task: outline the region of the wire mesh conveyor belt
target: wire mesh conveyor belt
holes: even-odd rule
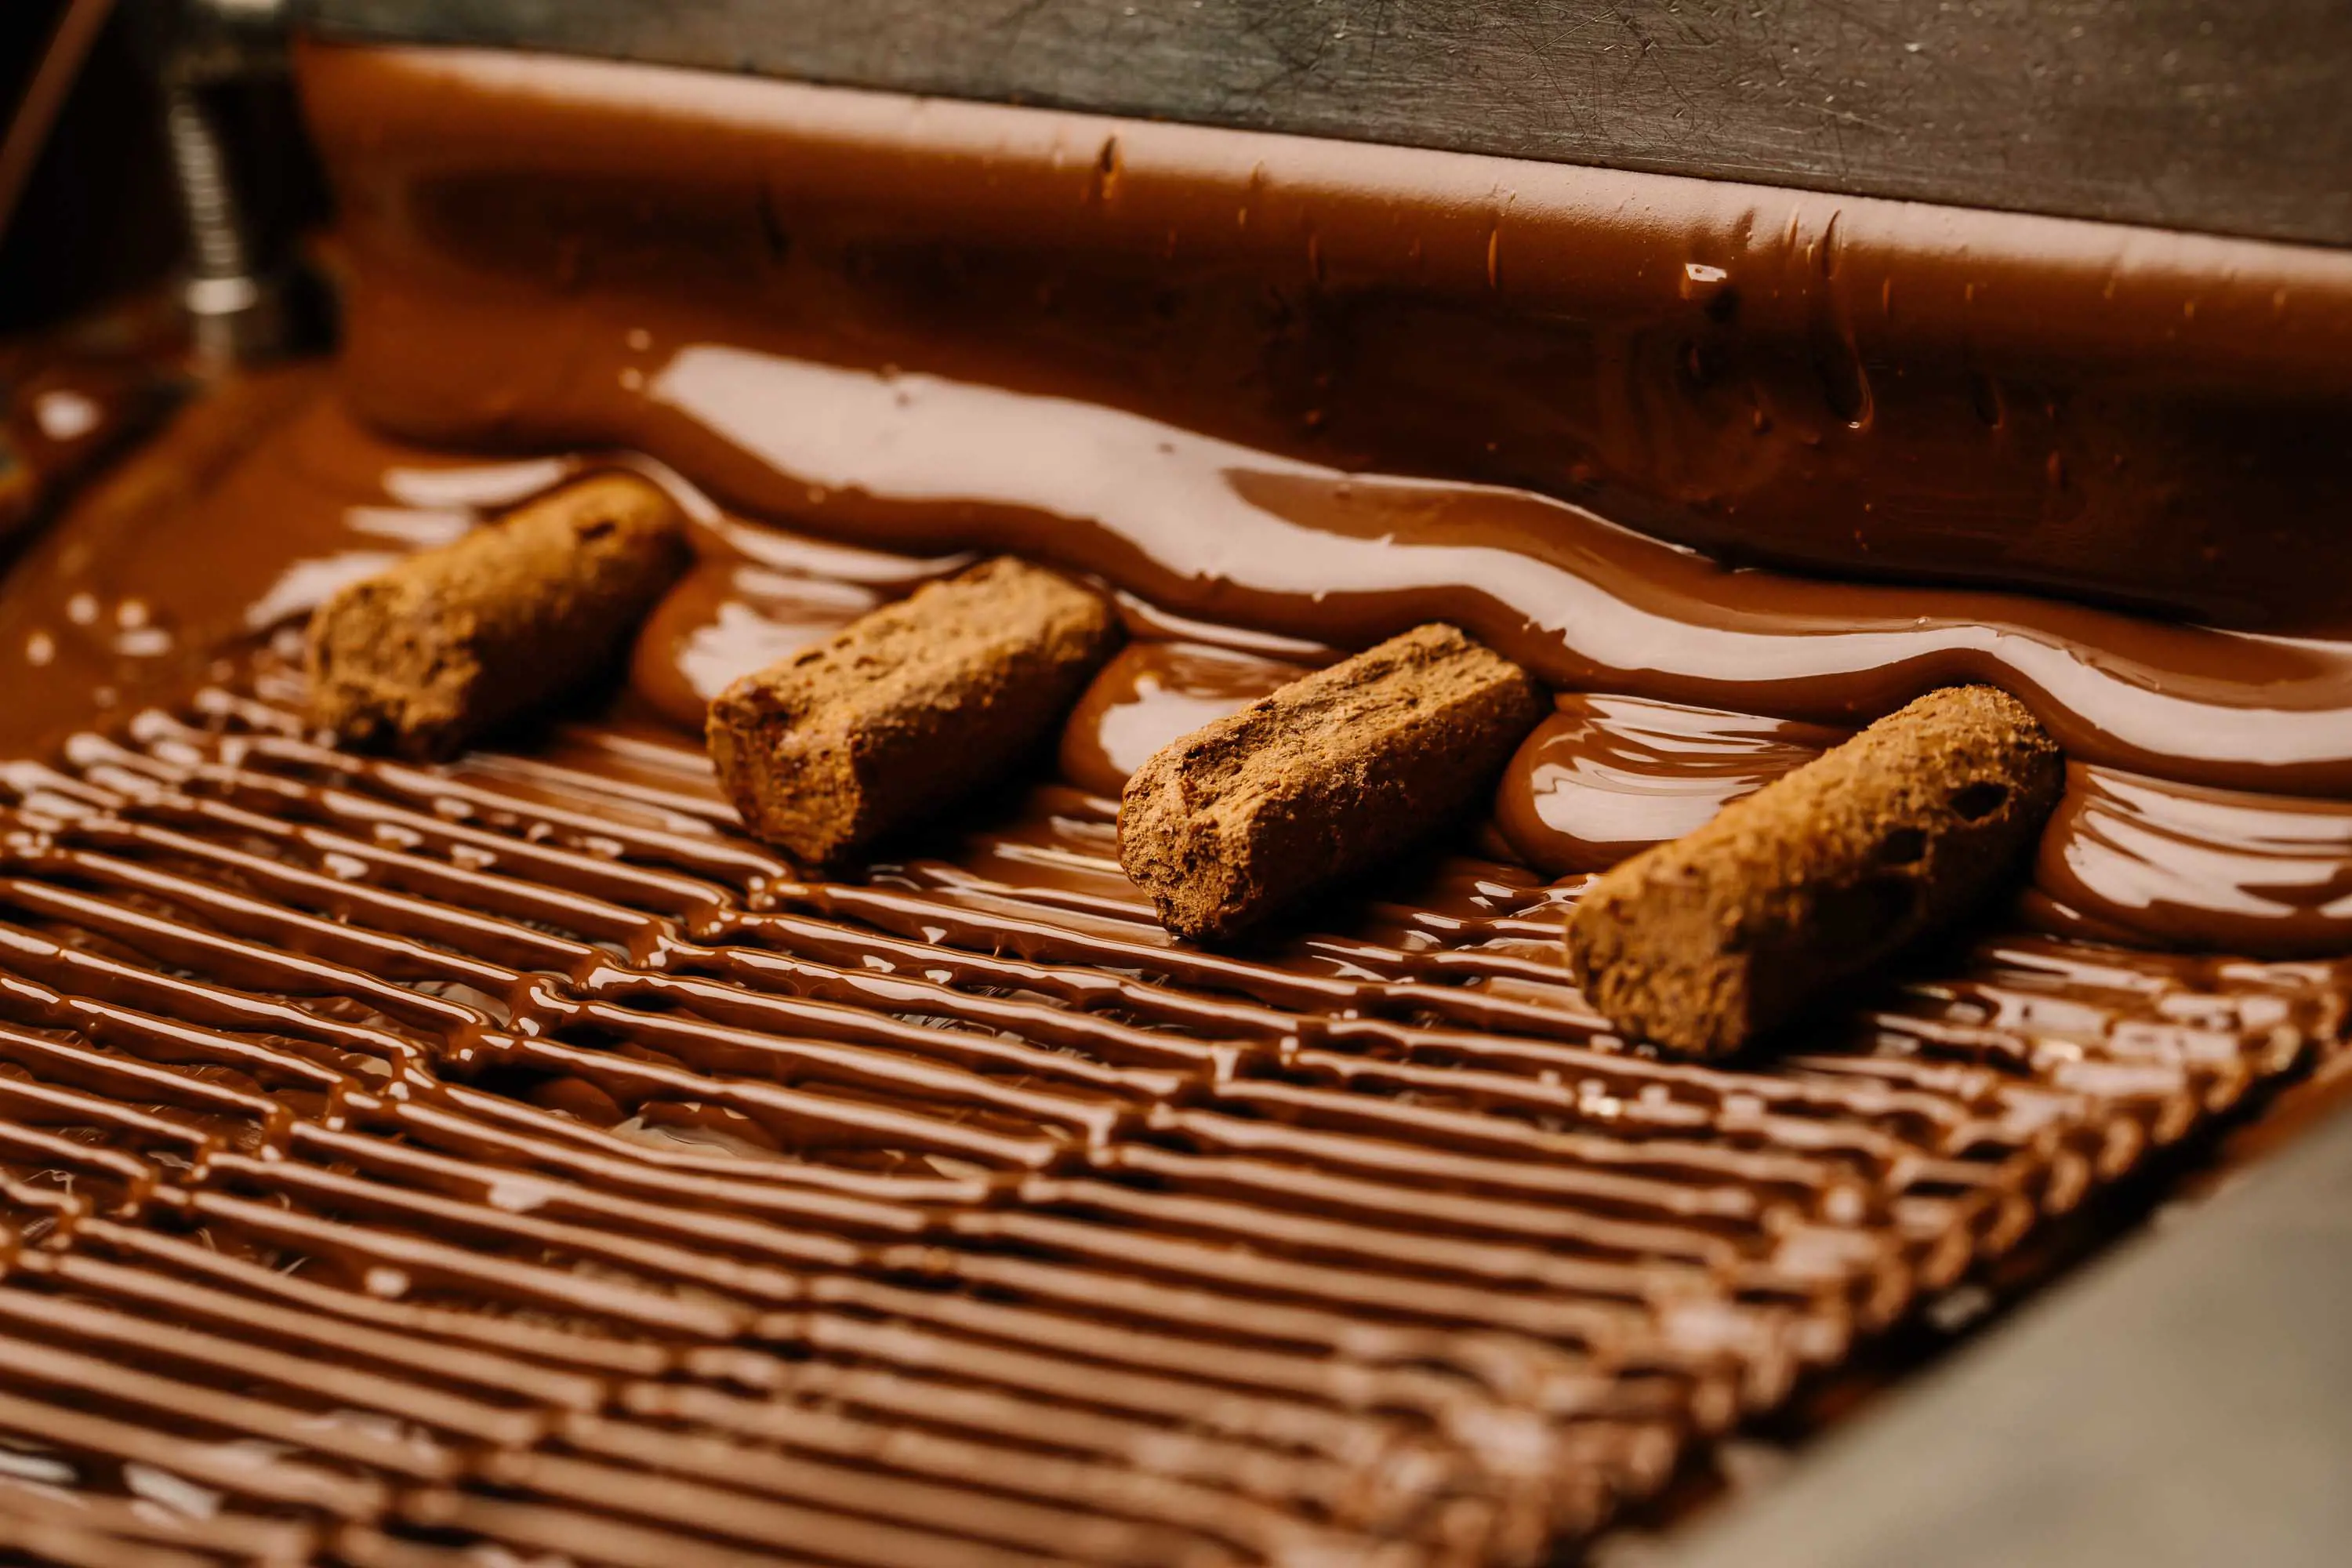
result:
[[[1687,1447],[1763,1409],[1937,1288],[2338,1039],[2347,969],[2137,953],[2021,935],[1984,940],[1944,978],[1894,984],[1816,1044],[1760,1066],[1675,1066],[1616,1046],[1559,970],[1558,921],[1579,886],[1459,857],[1280,947],[1222,955],[1171,944],[1117,870],[1111,802],[1042,789],[938,852],[814,881],[731,830],[699,753],[628,731],[573,727],[526,755],[478,753],[445,770],[365,760],[312,744],[266,671],[252,693],[217,689],[0,771],[0,1147],[9,1239],[0,1286],[0,1547],[58,1563],[455,1564],[481,1544],[611,1565],[1527,1563],[1660,1485]]]

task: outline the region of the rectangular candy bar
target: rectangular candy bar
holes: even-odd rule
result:
[[[538,499],[443,547],[425,551],[373,577],[342,588],[313,615],[307,645],[311,720],[350,744],[384,747],[418,759],[450,755],[482,733],[562,695],[609,666],[689,559],[683,518],[667,494],[635,474],[607,473],[581,480]]]
[[[2059,746],[2015,698],[1980,685],[1930,693],[1720,813],[1704,827],[1623,861],[1595,880],[1570,918],[1566,942],[1572,968],[1590,1002],[1629,1036],[1696,1055],[1724,1055],[1793,1016],[1811,1000],[1976,905],[2015,868],[2056,802],[2063,779]]]
[[[1500,767],[1542,714],[1542,696],[1527,672],[1449,626],[1431,623],[1295,682],[1169,745],[1128,781],[1119,813],[1120,861],[1130,879],[1151,895],[1163,925],[1187,938],[1233,935],[1319,887],[1372,867],[1441,827],[1482,798]]]
[[[811,865],[835,861],[892,829],[994,781],[1049,734],[1117,644],[1119,626],[1108,601],[1053,572],[999,557],[864,616],[828,639],[734,682],[711,703],[705,737],[720,781],[751,833]]]

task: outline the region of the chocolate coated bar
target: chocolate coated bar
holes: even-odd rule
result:
[[[446,756],[502,722],[547,702],[607,666],[688,562],[684,521],[668,495],[635,474],[605,473],[566,485],[443,547],[428,550],[337,593],[313,615],[307,643],[312,720],[352,745],[385,747],[414,758]]]
[[[1630,1036],[1696,1055],[1727,1054],[1793,1015],[1817,996],[1975,905],[2016,867],[2059,797],[2063,763],[2057,744],[2015,698],[1978,685],[1933,691],[1719,814],[1705,826],[1626,860],[1598,878],[1569,919],[1566,942],[1572,968],[1591,1004]]]
[[[992,781],[1045,738],[1118,643],[1118,623],[1105,599],[1054,573],[1007,557],[992,560],[862,617],[829,638],[731,684],[710,706],[705,738],[722,784],[752,834],[812,865],[834,861],[889,830]]]
[[[1431,623],[1295,682],[1167,746],[1129,778],[1119,814],[1120,857],[1129,877],[1151,895],[1162,923],[1188,938],[1233,935],[1317,888],[1375,865],[1453,819],[1492,785],[1495,774],[1543,711],[1540,693],[1526,672],[1450,626]]]

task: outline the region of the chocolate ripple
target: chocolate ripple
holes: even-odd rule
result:
[[[1837,725],[1864,723],[1936,685],[1986,680],[2016,693],[2082,759],[2196,783],[2307,795],[2352,794],[2352,660],[2342,643],[2175,625],[2014,595],[1819,582],[1721,566],[1531,492],[1339,471],[1202,437],[1118,410],[929,375],[838,367],[726,345],[682,343],[635,396],[592,395],[600,406],[534,430],[542,439],[608,441],[656,454],[737,505],[898,548],[1009,548],[1079,568],[1176,611],[1344,647],[1362,647],[1428,619],[1458,623],[1554,685]]]
[[[2352,803],[2275,797],[2189,785],[2079,764],[2070,765],[2067,790],[2043,839],[2035,869],[2035,888],[2046,901],[2035,912],[2062,929],[2110,932],[2175,947],[2214,947],[2276,956],[2338,954],[2352,947]]]
[[[1537,727],[1509,763],[1497,791],[1495,817],[1505,839],[1527,864],[1554,875],[1603,870],[1641,850],[1703,826],[1720,809],[1843,741],[1847,732],[1827,728],[1615,696],[1562,693],[1554,714]]]

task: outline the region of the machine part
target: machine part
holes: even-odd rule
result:
[[[69,0],[55,26],[14,113],[0,129],[0,237],[5,237],[12,215],[73,85],[112,7],[112,0]]]
[[[2120,5],[2088,0],[1993,5],[1888,0],[1863,16],[1835,0],[1202,0],[1140,6],[1127,0],[873,0],[852,7],[825,0],[301,0],[300,26],[323,37],[569,53],[959,98],[2310,242],[2352,245],[2352,97],[2341,91],[2341,63],[2352,50],[2352,8],[2280,0]]]
[[[267,358],[288,348],[287,284],[282,273],[257,265],[257,248],[230,174],[219,130],[202,101],[198,86],[185,80],[168,80],[164,86],[166,142],[186,224],[189,246],[188,268],[181,297],[189,321],[192,353],[201,368],[216,369]]]

